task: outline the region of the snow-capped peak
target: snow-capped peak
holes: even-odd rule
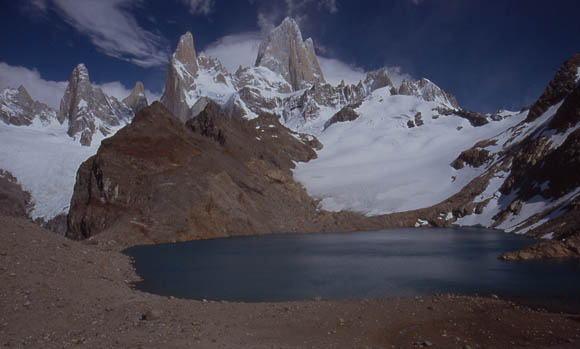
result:
[[[104,136],[111,134],[111,127],[119,126],[123,123],[128,122],[132,113],[130,109],[115,98],[106,95],[100,88],[94,88],[90,82],[88,70],[84,64],[80,64],[72,71],[69,83],[60,104],[60,108],[58,114],[58,119],[61,124],[67,121],[69,126],[68,135],[76,139],[80,139],[81,144],[87,146],[91,144],[94,135],[98,130]]]
[[[398,93],[402,95],[410,95],[419,97],[427,101],[433,101],[452,109],[458,109],[460,108],[455,97],[452,95],[447,93],[435,84],[426,78],[422,78],[420,81],[410,80],[403,80],[399,89]]]

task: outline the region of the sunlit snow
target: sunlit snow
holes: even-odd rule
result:
[[[456,116],[439,116],[436,120],[431,117],[438,113],[432,109],[439,105],[434,102],[426,102],[416,97],[399,95],[391,96],[387,87],[373,92],[357,110],[361,117],[353,121],[337,123],[317,134],[324,147],[318,154],[318,158],[307,163],[299,163],[294,172],[295,178],[302,183],[312,196],[322,200],[321,207],[329,211],[351,210],[370,215],[376,215],[422,208],[439,203],[456,193],[474,178],[483,172],[484,168],[474,169],[468,166],[461,170],[455,170],[451,165],[461,151],[470,148],[479,140],[494,137],[504,129],[515,125],[524,119],[525,114],[520,114],[498,122],[493,122],[481,127],[474,127],[466,120]],[[413,118],[420,111],[425,125],[411,128],[406,123]],[[309,129],[316,131],[313,123]]]

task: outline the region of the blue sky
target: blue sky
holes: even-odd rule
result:
[[[408,0],[358,1],[336,0],[92,0],[0,0],[0,27],[3,37],[0,53],[0,88],[24,84],[34,97],[56,106],[74,65],[82,62],[87,65],[92,80],[117,97],[124,97],[137,80],[143,81],[153,99],[162,92],[168,60],[181,34],[188,30],[193,33],[197,50],[219,57],[228,68],[253,64],[261,36],[286,16],[292,16],[299,22],[304,37],[313,37],[326,77],[333,82],[344,76],[347,81],[355,82],[364,72],[389,66],[397,79],[426,77],[457,97],[461,105],[472,110],[491,111],[501,108],[516,109],[534,102],[563,61],[580,50],[580,2],[563,0],[552,1],[486,0]]]

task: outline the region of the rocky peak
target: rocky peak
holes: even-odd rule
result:
[[[388,69],[384,67],[376,71],[368,73],[365,79],[364,84],[369,88],[370,92],[388,86],[393,86],[393,84],[388,73]],[[344,84],[344,82],[341,83]]]
[[[416,96],[426,101],[431,101],[436,102],[453,109],[460,109],[456,99],[453,95],[447,93],[428,79],[424,78],[418,81],[412,80],[403,80],[399,89],[398,93],[402,95]]]
[[[33,103],[34,101],[27,91],[23,85],[20,85],[17,90],[18,92],[16,95],[16,100],[22,103],[27,103],[25,104]]]
[[[8,124],[19,126],[31,125],[35,118],[39,118],[43,122],[48,122],[56,118],[56,114],[55,110],[42,103],[35,100],[31,97],[25,87],[20,85],[18,89],[8,88],[0,92],[0,120]]]
[[[195,51],[193,35],[189,32],[187,32],[181,36],[175,52],[172,58],[172,61],[178,61],[183,64],[191,75],[196,75],[198,68],[196,51]]]
[[[138,81],[135,86],[130,95],[124,99],[123,98],[123,103],[129,107],[133,112],[133,113],[137,113],[141,109],[148,106],[147,96],[146,98],[144,86],[142,82]]]
[[[97,130],[105,137],[111,133],[111,126],[119,126],[122,122],[126,122],[130,117],[131,111],[124,105],[115,98],[107,96],[100,88],[94,88],[90,82],[88,70],[84,64],[79,64],[74,69],[70,76],[69,83],[60,104],[60,108],[58,114],[58,120],[62,123],[68,120],[68,135],[76,139],[80,134],[80,144],[87,146],[91,144],[93,136]]]
[[[291,84],[294,90],[298,90],[314,83],[325,83],[324,77],[316,56],[314,49],[313,41],[310,39],[303,41],[301,32],[296,22],[288,16],[279,26],[275,28],[264,38],[259,47],[258,55],[256,61],[256,66],[262,66],[280,74]]]
[[[526,121],[529,122],[533,121],[545,112],[549,107],[558,103],[568,96],[571,95],[579,80],[580,74],[580,53],[577,53],[565,62],[549,83],[543,93],[530,109]]]
[[[176,117],[185,122],[189,116],[191,108],[195,102],[189,98],[189,92],[196,89],[195,80],[197,76],[199,68],[192,34],[187,31],[180,39],[175,52],[172,56],[167,73],[165,88],[161,101]]]

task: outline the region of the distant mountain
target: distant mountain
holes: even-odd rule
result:
[[[48,123],[56,119],[56,111],[44,104],[32,99],[22,84],[18,89],[7,88],[0,92],[0,120],[7,124],[19,126],[28,126],[36,121]]]
[[[145,94],[145,90],[144,86],[142,82],[138,81],[135,85],[130,95],[122,100],[123,103],[132,110],[133,114],[135,114],[140,110],[148,106],[149,103]]]
[[[482,225],[550,240],[562,250],[570,251],[570,238],[576,236],[580,220],[578,144],[580,86],[579,54],[566,62],[530,110],[483,113],[462,109],[456,98],[426,78],[406,80],[395,86],[386,67],[370,72],[356,84],[326,84],[311,39],[304,40],[296,22],[289,17],[262,39],[254,66],[230,72],[216,59],[197,54],[192,33],[183,34],[169,63],[162,102],[149,108],[140,82],[122,103],[92,86],[85,66],[79,65],[72,74],[58,114],[32,100],[23,88],[2,92],[0,167],[12,172],[37,203],[32,216],[49,218],[68,210],[68,202],[73,202],[68,219],[69,237],[83,238],[104,232],[133,231],[132,239],[154,242],[244,234],[291,231],[339,231],[408,226]],[[103,142],[97,154],[80,167],[72,201],[71,196],[74,171],[82,161],[95,153],[102,139],[120,130],[114,137]],[[558,255],[545,249],[523,255],[511,255],[505,258]],[[29,158],[15,155],[25,148]],[[60,184],[54,189],[44,177]],[[141,116],[131,123],[135,111]],[[269,217],[277,217],[278,228]]]
[[[30,193],[32,207],[29,212],[32,218],[47,221],[61,214],[67,214],[78,166],[96,152],[102,139],[113,134],[130,121],[133,115],[133,110],[141,108],[147,103],[142,84],[138,84],[132,94],[126,99],[127,105],[110,96],[91,84],[87,68],[81,63],[73,71],[58,111],[32,99],[23,86],[16,89],[9,88],[0,92],[0,170],[10,171],[24,190]]]
[[[68,85],[60,104],[60,108],[58,114],[58,119],[61,124],[67,121],[69,126],[68,131],[68,135],[76,139],[78,137],[82,145],[89,146],[96,132],[98,132],[103,136],[109,136],[112,132],[112,128],[125,124],[132,118],[132,110],[115,98],[107,95],[99,88],[93,87],[89,79],[89,74],[87,69],[84,64],[79,64],[73,71],[70,77]]]
[[[316,56],[312,39],[302,40],[302,34],[296,22],[291,18],[287,17],[280,25],[272,30],[260,44],[256,61],[256,67],[265,67],[281,75],[292,86],[293,90],[299,90],[315,83],[325,83],[324,77]]]

